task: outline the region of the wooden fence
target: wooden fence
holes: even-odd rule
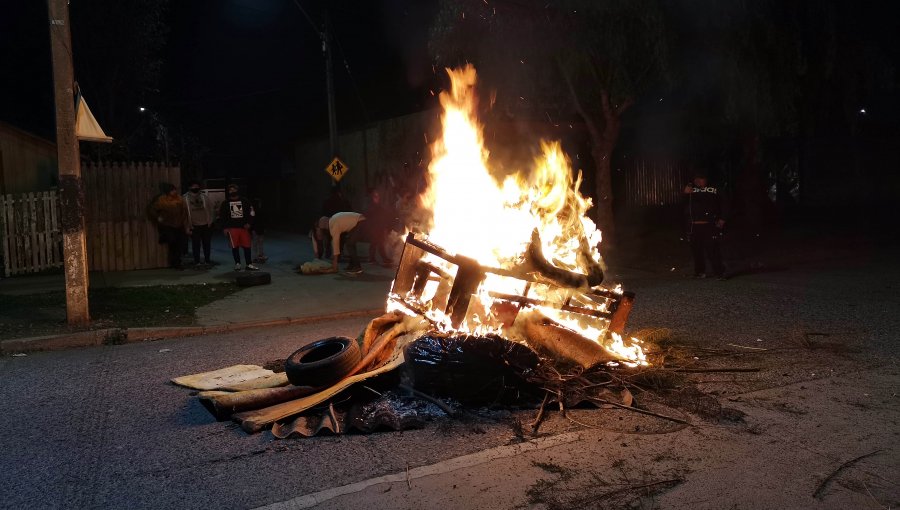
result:
[[[166,246],[158,244],[158,232],[154,224],[148,220],[146,212],[148,204],[159,194],[159,183],[170,183],[180,186],[180,168],[168,167],[155,163],[105,163],[84,165],[82,171],[85,194],[85,217],[89,268],[94,271],[115,271],[167,267]]]
[[[85,230],[89,270],[95,271],[115,271],[164,267],[167,263],[166,248],[158,243],[158,232],[154,224],[148,220],[146,212],[148,204],[160,193],[160,183],[180,184],[180,169],[147,163],[86,164],[82,169],[83,186],[85,193]],[[0,195],[0,251],[3,261],[3,272],[5,276],[46,270],[63,266],[62,237],[59,222],[59,198],[56,190],[18,195]]]
[[[625,174],[624,199],[626,206],[663,206],[679,204],[683,199],[683,189],[685,184],[691,180],[690,168],[682,163],[673,161],[652,161],[636,160]]]
[[[15,195],[0,195],[0,251],[3,261],[3,274],[7,276],[24,273],[41,271],[52,268],[63,267],[62,236],[59,224],[57,191],[48,191]]]

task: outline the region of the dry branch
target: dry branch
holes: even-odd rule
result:
[[[409,392],[413,395],[436,405],[449,416],[455,416],[456,412],[445,403],[437,399],[404,384],[400,384],[398,387]]]
[[[829,482],[844,469],[857,462],[865,458],[881,452],[882,450],[880,449],[860,456],[845,462],[842,464],[824,479],[822,481],[817,487],[812,495],[814,498],[821,499],[821,494]]]
[[[544,419],[545,415],[545,408],[549,401],[550,397],[550,391],[546,391],[544,398],[540,407],[537,415],[534,421],[531,425],[532,428],[531,435],[534,436],[536,435],[540,426]]]
[[[759,372],[761,368],[755,367],[750,368],[673,368],[672,371],[686,373],[715,373],[738,372],[744,373],[751,372]]]
[[[630,486],[614,490],[601,495],[600,498],[606,498],[614,495],[639,489],[643,489],[666,484],[670,484],[674,486],[684,482],[684,479],[678,478],[675,479],[665,480],[634,486]]]
[[[690,426],[692,424],[688,421],[660,414],[634,407],[628,406],[614,402],[599,398],[592,398],[590,400],[604,404],[607,404],[619,408],[632,411],[638,413],[656,417],[682,424]]]

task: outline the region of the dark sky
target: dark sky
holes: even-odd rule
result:
[[[434,74],[427,48],[427,33],[437,2],[422,0],[172,0],[165,21],[168,31],[158,89],[121,107],[136,110],[140,105],[157,111],[173,132],[179,125],[198,139],[215,165],[278,147],[303,137],[327,136],[328,128],[324,63],[318,31],[327,6],[334,33],[334,71],[339,129],[360,126],[366,119],[377,120],[412,112],[436,104],[429,91],[443,85],[443,73]],[[43,0],[15,1],[0,18],[0,119],[50,139],[55,137],[46,8]],[[880,46],[891,49],[890,57],[897,58],[896,17],[883,4],[845,1],[838,4],[856,14],[861,26],[850,26],[853,37],[887,37]],[[676,76],[676,90],[669,90],[666,101],[637,106],[631,116],[638,123],[643,108],[659,124],[659,108],[674,107],[680,94],[686,103],[711,94],[716,81],[698,65],[681,65],[690,72]],[[703,12],[693,12],[686,1],[675,12],[682,45],[702,47],[709,33]],[[897,99],[881,95],[878,103],[848,107],[867,107],[869,122],[897,109]],[[83,90],[103,126],[101,93],[87,89]],[[90,68],[76,68],[76,77],[86,86],[91,83]],[[101,4],[100,0],[72,0],[72,10],[85,6]],[[124,133],[110,132],[119,139]],[[84,28],[74,25],[73,33]]]
[[[325,70],[320,33],[326,5],[334,33],[334,73],[339,129],[357,126],[369,119],[385,118],[418,110],[434,99],[427,93],[433,77],[427,53],[427,29],[434,3],[415,0],[330,1],[314,0],[172,0],[166,20],[169,30],[158,91],[147,94],[141,104],[123,105],[128,108],[143,106],[159,111],[169,125],[183,124],[218,159],[306,136],[324,136],[328,133]],[[53,101],[45,1],[17,2],[0,21],[3,78],[0,82],[0,119],[50,139],[54,136]],[[76,69],[76,79],[87,82],[84,69]],[[90,103],[91,90],[83,90]]]
[[[327,133],[325,66],[319,33],[291,0],[200,0],[189,2],[176,2],[172,10],[172,29],[168,51],[168,63],[160,99],[166,108],[176,107],[202,132],[211,133],[225,148],[246,137],[275,138],[309,134]],[[430,71],[425,48],[428,13],[415,6],[420,2],[383,1],[379,2],[330,2],[329,7],[335,42],[334,76],[340,127],[361,124],[366,118],[381,118],[415,110],[421,106],[421,88],[429,77],[423,75],[423,69]],[[321,6],[309,1],[300,3],[315,24],[323,19]]]

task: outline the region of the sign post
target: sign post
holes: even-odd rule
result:
[[[340,181],[343,176],[349,171],[349,167],[339,158],[335,157],[330,164],[326,166],[325,171],[328,175],[332,177],[336,183]]]

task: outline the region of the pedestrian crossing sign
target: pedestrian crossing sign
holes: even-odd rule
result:
[[[340,181],[343,176],[349,171],[349,167],[342,161],[336,156],[329,165],[325,168],[325,172],[329,174],[336,182]]]

